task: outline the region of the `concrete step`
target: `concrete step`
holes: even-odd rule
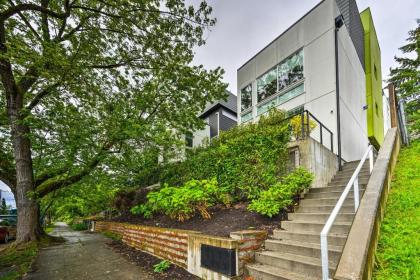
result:
[[[346,180],[349,181],[352,176],[352,174],[350,175],[346,175],[338,174],[336,175],[335,175],[331,181],[331,182],[336,181]],[[370,175],[371,174],[359,174],[359,181],[362,180],[369,179]]]
[[[326,193],[339,191],[337,192],[343,192],[346,186],[347,185],[342,185],[344,186],[333,186],[327,187],[313,188],[309,189],[309,192],[307,193]],[[367,185],[361,184],[359,184],[359,189],[361,190],[365,190],[366,186]]]
[[[293,254],[311,257],[318,258],[321,256],[320,245],[315,243],[299,242],[300,241],[283,240],[269,239],[265,241],[265,247],[267,250]],[[340,257],[342,252],[343,246],[339,246],[329,245],[328,248],[329,252],[328,256],[330,261],[337,263]]]
[[[319,206],[330,205],[334,205],[337,203],[338,199],[338,197],[336,198],[312,198],[304,199],[300,200],[299,204],[302,206]],[[344,202],[343,206],[349,206],[354,205],[354,198],[349,194]]]
[[[294,213],[331,213],[335,206],[335,204],[330,204],[332,205],[314,206],[300,206],[296,207],[296,209]],[[354,206],[353,204],[350,206],[342,206],[339,213],[354,213]]]
[[[325,223],[321,222],[312,222],[290,221],[282,221],[281,223],[281,227],[286,230],[291,231],[306,232],[304,231],[315,233],[320,233],[324,227]],[[351,226],[351,222],[334,222],[330,230],[331,233],[348,234],[349,231]]]
[[[341,185],[347,185],[348,181],[349,183],[350,178],[344,178],[334,177],[328,185],[328,186]],[[366,177],[359,177],[359,181],[358,179],[359,184],[363,184],[367,185],[369,178],[369,176],[364,176]]]
[[[321,263],[320,258],[317,258],[279,252],[269,251],[265,251],[261,252],[257,252],[255,257],[256,261],[262,264],[278,267],[292,272],[301,274],[305,275],[318,277],[322,276]],[[336,263],[331,262],[329,267],[331,276],[334,272],[336,267]]]
[[[292,231],[294,232],[278,229],[273,231],[272,238],[280,240],[289,240],[301,242],[308,242],[313,243],[320,244],[320,237],[319,233]],[[347,235],[345,234],[338,234],[330,232],[328,236],[328,244],[332,246],[342,246],[346,243]]]
[[[293,221],[306,222],[313,222],[326,223],[326,222],[329,217],[331,212],[327,212],[325,213],[289,213],[288,215],[288,219]],[[344,213],[338,214],[335,220],[335,222],[352,222],[355,215],[356,214],[349,212],[351,213]]]
[[[355,171],[355,167],[354,169],[351,169],[339,171],[335,174],[337,175],[352,176]],[[370,169],[369,167],[365,167],[360,170],[359,174],[364,175],[370,175]]]
[[[305,200],[306,199],[317,198],[337,198],[337,199],[341,196],[343,192],[341,191],[331,191],[333,192],[321,193],[308,193],[304,195]],[[346,197],[353,197],[354,199],[354,191],[352,188]],[[359,198],[361,198],[364,192],[364,190],[359,190]]]
[[[291,271],[274,266],[267,265],[256,263],[248,264],[246,266],[250,276],[255,280],[316,280],[316,277],[310,277],[310,276],[292,272]]]

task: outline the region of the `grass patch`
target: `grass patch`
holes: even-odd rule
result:
[[[105,236],[112,239],[112,240],[121,241],[122,237],[118,234],[108,231],[104,231],[103,234]]]
[[[30,269],[32,263],[36,257],[38,253],[40,248],[46,247],[51,245],[60,243],[64,242],[64,239],[60,237],[45,236],[38,242],[33,241],[28,243],[18,244],[12,243],[4,250],[0,254],[0,280],[17,280],[22,278]]]
[[[1,252],[0,257],[0,272],[2,271],[5,273],[0,273],[0,280],[9,280],[20,279],[25,273],[29,271],[32,262],[38,253],[39,247],[36,242],[31,242],[29,243],[17,246],[12,244],[8,248]]]
[[[373,279],[379,280],[392,279],[420,279],[420,176],[420,141],[417,140],[408,147],[403,148],[400,153],[391,185],[384,218],[381,228],[377,252],[376,253],[376,266],[373,275]]]
[[[54,230],[55,226],[52,224],[50,224],[44,227],[44,229],[45,233],[49,234],[50,233]]]

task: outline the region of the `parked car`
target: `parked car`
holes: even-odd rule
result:
[[[0,242],[8,243],[11,239],[15,239],[16,237],[16,222],[14,219],[2,218],[0,220]]]

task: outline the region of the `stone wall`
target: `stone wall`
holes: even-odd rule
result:
[[[248,230],[232,232],[229,237],[221,237],[202,234],[200,232],[175,229],[162,228],[113,222],[98,221],[93,222],[92,231],[103,232],[109,231],[122,237],[122,242],[134,248],[153,255],[160,258],[165,259],[187,270],[191,273],[205,279],[218,279],[222,280],[235,278],[227,276],[215,271],[202,267],[201,262],[201,245],[208,245],[220,248],[231,249],[235,250],[236,254],[236,277],[243,274],[245,264],[254,260],[255,251],[259,250],[267,237],[267,232],[259,230]]]

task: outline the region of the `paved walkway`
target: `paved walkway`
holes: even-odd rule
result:
[[[72,230],[64,223],[57,223],[55,228],[51,235],[60,236],[66,239],[65,243],[55,246],[48,247],[41,250],[35,265],[35,272],[31,273],[23,279],[28,280],[109,280],[113,279],[124,280],[152,280],[154,277],[134,264],[131,263],[118,254],[112,251],[105,243],[108,239],[100,234],[77,232]]]

